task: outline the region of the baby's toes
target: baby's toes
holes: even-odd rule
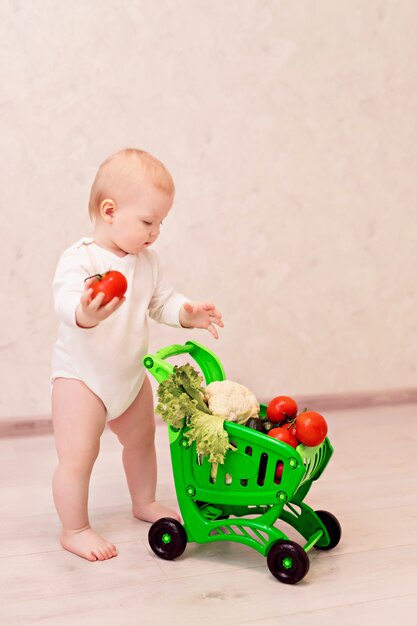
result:
[[[102,550],[105,555],[106,559],[109,559],[113,557],[114,555],[112,550],[111,550],[110,546],[107,546],[102,549]]]

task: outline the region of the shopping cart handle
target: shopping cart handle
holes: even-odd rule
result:
[[[163,359],[166,359],[173,356],[177,356],[181,354],[190,352],[190,346],[186,344],[184,345],[178,344],[174,344],[161,349],[156,353],[156,357]]]
[[[215,381],[225,380],[226,377],[224,369],[218,357],[210,350],[204,346],[193,341],[187,341],[184,345],[174,344],[161,349],[154,355],[148,353],[143,359],[143,364],[149,370],[159,383],[168,378],[173,370],[173,366],[165,361],[168,358],[188,353],[196,362],[202,371],[206,384]]]

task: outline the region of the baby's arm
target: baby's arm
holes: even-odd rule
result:
[[[96,279],[94,277],[88,279],[85,283],[85,288],[78,305],[75,314],[77,325],[82,328],[91,328],[98,325],[102,321],[108,317],[122,305],[126,299],[125,297],[120,298],[114,297],[106,306],[100,306],[105,295],[104,292],[99,292],[93,300],[92,295],[93,290],[91,286]]]
[[[92,274],[77,250],[68,250],[61,256],[56,269],[52,285],[55,309],[61,322],[73,328],[92,328],[116,310],[124,302],[125,298],[120,299],[114,299],[108,305],[100,307],[103,296],[98,294],[94,300],[91,297],[91,284],[95,278],[91,278],[84,282],[87,274]]]
[[[180,327],[179,314],[181,307],[189,300],[185,296],[177,292],[166,278],[157,253],[153,250],[148,250],[148,259],[152,266],[154,284],[152,296],[148,306],[149,314],[151,318],[160,323],[176,327]]]
[[[214,338],[218,339],[218,334],[214,324],[223,327],[222,315],[214,304],[206,302],[191,302],[184,296],[176,292],[171,285],[166,282],[158,257],[153,250],[150,259],[152,259],[157,276],[156,286],[153,296],[149,305],[149,313],[152,318],[159,322],[174,326],[181,326],[185,328],[203,328],[208,330],[212,334]]]

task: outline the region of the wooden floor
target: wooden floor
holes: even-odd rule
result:
[[[417,621],[417,404],[387,407],[326,412],[335,453],[327,469],[308,494],[306,502],[316,509],[325,509],[337,516],[343,527],[342,541],[332,552],[310,551],[310,572],[303,581],[293,586],[281,584],[270,574],[264,558],[254,550],[236,543],[189,544],[183,556],[176,561],[163,561],[154,556],[147,543],[148,524],[132,519],[129,510],[129,498],[123,475],[119,445],[111,431],[104,432],[101,452],[93,473],[90,496],[92,523],[98,531],[117,545],[120,556],[108,561],[91,563],[62,550],[58,543],[59,528],[50,490],[51,476],[56,462],[53,438],[49,435],[0,439],[0,626],[23,624],[77,625],[186,624],[212,625],[305,626],[415,625]],[[159,500],[175,506],[175,494],[171,471],[166,426],[161,424],[157,429],[157,447],[159,462]],[[285,527],[291,539],[300,540],[296,533]]]

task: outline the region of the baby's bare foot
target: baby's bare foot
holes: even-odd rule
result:
[[[63,530],[61,536],[61,543],[62,547],[69,551],[90,561],[100,560],[101,561],[117,556],[117,550],[115,546],[99,535],[89,527],[76,531]]]
[[[170,517],[175,519],[181,521],[180,515],[175,511],[163,505],[156,501],[147,504],[137,505],[133,505],[132,511],[134,516],[139,519],[145,521],[153,523],[159,519],[165,517]]]

